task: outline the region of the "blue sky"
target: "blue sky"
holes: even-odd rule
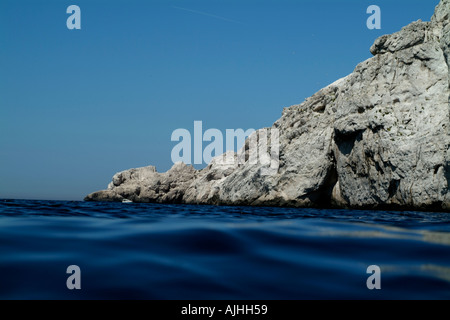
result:
[[[358,63],[371,57],[369,49],[374,40],[380,35],[397,31],[403,26],[418,19],[429,20],[439,0],[341,0],[198,0],[169,1],[105,0],[74,1],[52,0],[0,0],[0,198],[80,200],[88,193],[105,188],[114,173],[125,169],[153,164],[160,172],[171,168],[171,150],[177,143],[171,141],[171,133],[179,127],[193,131],[194,120],[202,120],[204,128],[231,129],[268,127],[279,118],[284,107],[299,103],[326,85],[352,72]],[[366,8],[371,4],[379,5],[382,15],[382,30],[368,30]],[[81,8],[81,30],[67,30],[67,7],[73,3]]]

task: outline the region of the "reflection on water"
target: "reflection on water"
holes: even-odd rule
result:
[[[420,233],[421,233],[423,237],[422,239],[423,241],[433,243],[445,245],[450,245],[450,233],[440,232],[436,232],[424,230],[421,230]]]
[[[429,264],[425,265],[422,265],[420,269],[424,272],[429,272],[435,276],[440,278],[448,282],[450,282],[450,267],[446,266],[441,266]]]
[[[440,232],[425,230],[412,230],[384,225],[380,225],[372,226],[369,231],[363,229],[369,229],[366,224],[362,224],[358,227],[364,230],[337,230],[332,227],[328,228],[318,228],[315,232],[320,235],[333,237],[337,236],[344,237],[378,238],[395,239],[417,240],[421,240],[425,242],[440,244],[445,245],[450,245],[450,233],[446,232]]]
[[[51,298],[75,299],[303,299],[329,298],[348,299],[450,299],[450,215],[443,213],[296,209],[137,204],[34,201],[0,201],[0,298],[7,299],[20,298],[46,299]],[[77,292],[67,290],[65,286],[67,265],[80,265],[83,277],[83,289]],[[368,290],[366,286],[367,275],[366,270],[369,265],[377,265],[381,267],[382,290]]]

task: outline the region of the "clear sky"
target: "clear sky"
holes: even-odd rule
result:
[[[28,0],[0,0],[0,198],[80,200],[88,193],[105,188],[114,173],[133,167],[155,165],[160,172],[171,168],[171,150],[177,143],[171,141],[171,133],[178,128],[185,128],[193,133],[193,121],[202,120],[204,128],[231,129],[268,127],[280,117],[283,107],[297,104],[323,87],[352,72],[358,63],[371,57],[369,47],[379,35],[394,32],[413,21],[430,19],[439,0],[159,0],[155,1],[121,0]],[[366,27],[367,7],[373,4],[381,7],[382,30],[370,30]],[[68,30],[66,8],[73,3],[81,8],[81,30]]]

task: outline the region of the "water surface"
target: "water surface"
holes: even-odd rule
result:
[[[0,200],[0,299],[450,299],[450,213],[298,209],[288,208],[229,207],[176,205],[104,203],[14,200]],[[81,290],[68,290],[66,285],[68,265],[78,265],[81,270]],[[381,269],[381,290],[368,290],[366,268],[371,265],[378,265]]]

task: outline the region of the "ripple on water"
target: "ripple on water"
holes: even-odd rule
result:
[[[22,299],[73,298],[98,299],[118,298],[133,299],[243,299],[386,298],[391,299],[450,298],[450,215],[444,213],[331,210],[280,208],[226,207],[147,204],[97,203],[49,201],[1,200],[0,205],[0,298],[7,299],[18,298]],[[72,264],[79,265],[82,271],[83,290],[75,294],[65,288],[66,268]],[[382,272],[382,290],[372,292],[366,288],[367,267],[373,264],[380,265]]]

